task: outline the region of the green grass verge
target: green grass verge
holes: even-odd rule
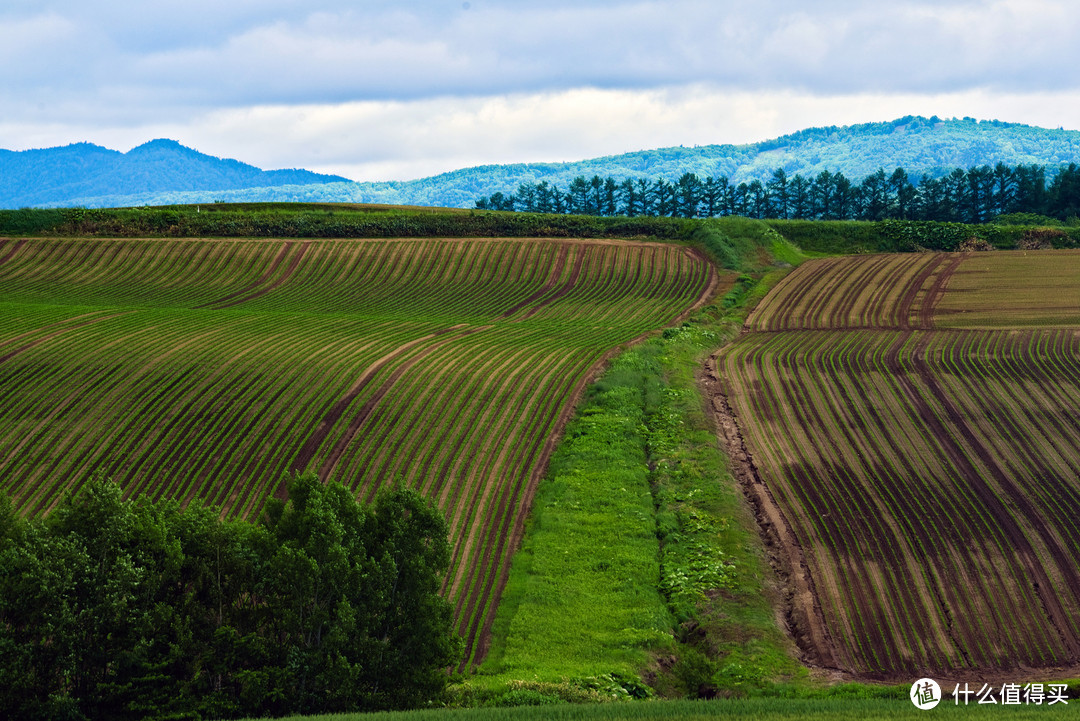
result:
[[[702,225],[693,240],[723,264],[747,271],[727,294],[685,322],[622,353],[589,389],[554,456],[534,502],[522,549],[517,555],[494,624],[494,640],[484,666],[453,689],[451,705],[520,705],[558,701],[589,701],[650,696],[745,696],[810,689],[807,671],[794,660],[792,644],[776,625],[775,590],[763,586],[771,576],[754,521],[729,470],[704,407],[697,377],[707,355],[738,332],[747,311],[803,254],[766,225],[741,218]]]
[[[644,440],[645,422],[641,349],[619,355],[601,381],[591,386],[550,462],[548,475],[537,491],[527,535],[517,556],[495,622],[495,641],[482,672],[505,681],[517,679],[556,681],[566,677],[587,677],[613,673],[634,675],[649,659],[649,654],[672,647],[670,635],[672,620],[658,589],[659,557]]]
[[[907,698],[906,692],[899,698],[842,698],[786,699],[766,698],[702,701],[657,701],[633,704],[578,705],[564,704],[513,708],[488,708],[422,711],[304,717],[310,721],[500,721],[655,721],[702,721],[720,718],[754,721],[781,721],[791,719],[814,719],[818,721],[866,721],[870,719],[894,719],[898,721],[931,718],[968,719],[997,719],[1049,721],[1075,717],[1075,704],[1048,706],[953,706],[948,699],[929,712],[917,709]]]

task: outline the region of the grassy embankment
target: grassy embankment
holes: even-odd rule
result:
[[[744,272],[721,295],[682,324],[623,352],[589,390],[554,457],[536,498],[526,537],[515,561],[496,621],[493,647],[481,670],[458,687],[458,704],[521,704],[620,697],[745,696],[811,688],[807,671],[793,659],[791,643],[777,626],[775,611],[779,590],[769,586],[771,576],[753,518],[727,468],[698,390],[697,376],[706,355],[738,332],[747,309],[802,255],[761,222],[733,219],[700,225],[690,239],[726,268]]]

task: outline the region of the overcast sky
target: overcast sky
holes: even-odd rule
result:
[[[4,0],[0,6],[0,147],[17,150],[87,141],[124,151],[154,138],[168,137],[212,155],[236,158],[265,168],[302,167],[362,180],[408,179],[483,163],[573,160],[663,146],[754,142],[807,127],[890,120],[908,114],[995,119],[1052,127],[1080,129],[1080,4],[1074,0],[753,0],[547,0],[543,2],[339,0]]]

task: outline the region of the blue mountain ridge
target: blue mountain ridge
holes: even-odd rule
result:
[[[811,177],[825,170],[841,172],[856,182],[880,168],[904,167],[914,181],[924,173],[937,178],[956,168],[1000,163],[1043,165],[1051,172],[1062,165],[1080,161],[1080,132],[989,120],[908,116],[887,122],[811,128],[760,143],[670,147],[562,163],[525,163],[469,167],[417,180],[358,183],[301,170],[263,171],[236,161],[209,157],[169,140],[156,140],[123,154],[85,143],[39,151],[0,151],[0,207],[19,207],[27,205],[100,207],[171,203],[285,201],[316,202],[358,202],[471,208],[479,197],[514,192],[520,184],[546,181],[565,191],[575,176],[676,180],[685,173],[728,177],[734,183],[768,179],[777,168]],[[20,156],[33,173],[9,171],[9,156]]]
[[[341,176],[325,175],[297,169],[265,171],[237,160],[219,158],[204,154],[168,139],[156,139],[123,153],[85,142],[54,148],[19,151],[0,150],[0,207],[13,208],[42,205],[77,205],[75,198],[116,195],[141,197],[170,192],[211,191],[349,181]]]

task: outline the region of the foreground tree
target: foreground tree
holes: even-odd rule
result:
[[[123,500],[118,485],[98,479],[87,484],[44,521],[20,519],[6,500],[0,502],[0,718],[209,718],[403,708],[419,705],[437,696],[447,681],[446,668],[459,660],[462,644],[453,630],[451,608],[438,592],[450,558],[446,525],[438,511],[411,490],[383,491],[371,506],[360,505],[346,488],[308,475],[288,479],[289,502],[271,501],[261,523],[222,522],[211,509],[181,509],[175,502],[139,503]]]

